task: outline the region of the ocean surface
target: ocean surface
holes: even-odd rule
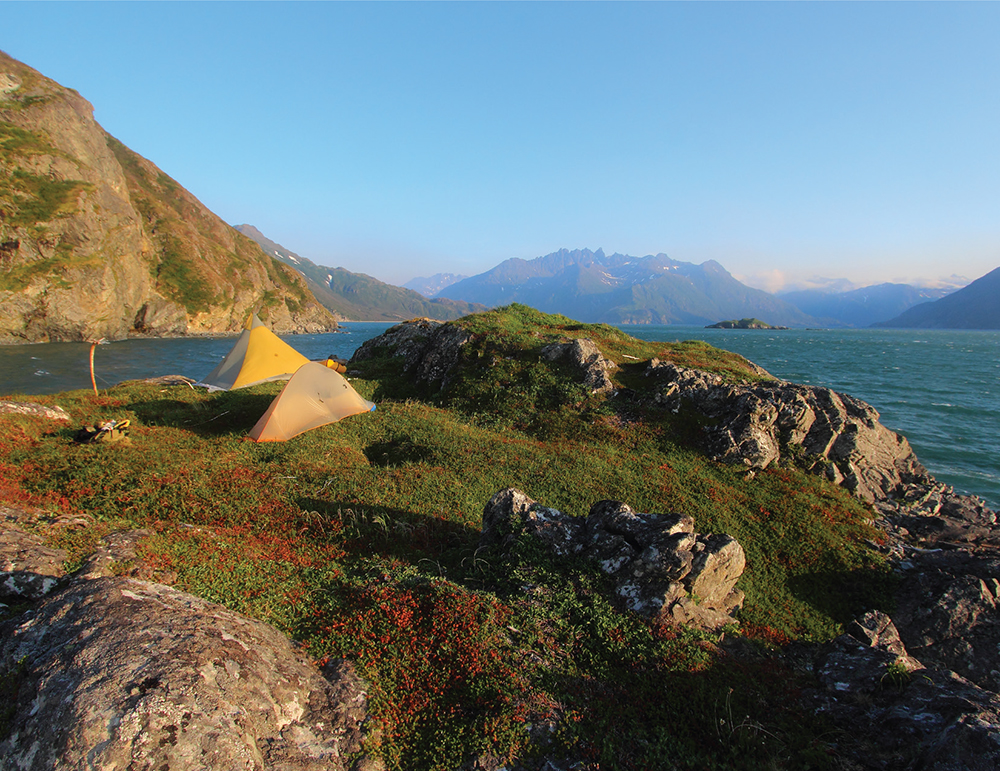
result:
[[[866,401],[879,411],[884,425],[906,436],[921,461],[935,477],[964,493],[979,495],[994,509],[1000,510],[1000,331],[911,330],[722,330],[688,326],[624,325],[620,328],[640,339],[670,342],[695,339],[741,354],[781,379],[804,384],[826,386]],[[234,337],[121,341],[99,346],[95,352],[95,372],[99,389],[127,380],[174,374],[202,380],[231,349]],[[88,343],[55,343],[18,346],[0,346],[0,396],[42,394],[90,388]],[[389,323],[349,322],[337,333],[286,336],[282,338],[309,358],[348,357],[365,341],[389,328]]]

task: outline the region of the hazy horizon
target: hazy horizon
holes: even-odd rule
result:
[[[1000,3],[340,3],[202,2],[196,3],[4,2],[0,49],[88,99],[104,129],[169,174],[227,222],[250,222],[268,237],[320,265],[339,266],[396,284],[443,271],[475,276],[512,257],[530,260],[561,249],[591,248],[640,256],[662,252],[687,263],[716,260],[744,283],[771,291],[825,279],[846,279],[856,286],[884,283],[936,283],[956,274],[971,282],[1000,264],[1000,148],[993,135],[1000,116]]]

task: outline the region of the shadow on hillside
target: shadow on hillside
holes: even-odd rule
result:
[[[459,562],[465,557],[474,553],[477,546],[480,533],[478,529],[445,519],[407,511],[352,502],[328,501],[305,497],[296,501],[304,511],[317,513],[327,527],[340,528],[343,534],[345,551],[353,558],[376,556],[397,559],[416,565],[425,560],[440,564],[442,570]]]
[[[274,398],[273,394],[242,393],[234,395],[227,394],[211,401],[193,403],[170,399],[139,401],[126,405],[144,425],[176,428],[188,430],[200,436],[211,437],[247,433],[267,410]]]
[[[682,762],[684,768],[784,768],[790,753],[793,758],[814,743],[818,721],[801,711],[796,678],[772,662],[736,659],[709,653],[699,643],[678,641],[669,647],[668,656],[654,661],[632,658],[627,651],[592,643],[588,660],[603,663],[598,673],[582,675],[551,671],[559,667],[558,659],[545,663],[550,669],[551,690],[574,709],[578,753],[585,756],[602,756],[629,760],[628,768],[660,768],[664,758]],[[827,767],[826,758],[821,755],[820,767]],[[537,656],[537,648],[524,657]]]
[[[892,610],[893,596],[898,580],[889,570],[874,567],[839,571],[823,571],[789,577],[788,587],[797,598],[828,615],[838,623],[847,624],[869,610],[876,609],[887,611]]]
[[[410,463],[418,463],[434,457],[431,449],[420,445],[414,442],[411,437],[404,435],[393,438],[389,441],[370,444],[362,450],[369,462],[373,465],[385,468],[390,468]]]

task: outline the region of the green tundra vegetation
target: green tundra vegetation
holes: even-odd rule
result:
[[[277,626],[319,659],[350,658],[370,685],[368,748],[394,769],[453,769],[472,758],[576,758],[603,769],[689,769],[838,768],[837,732],[795,705],[803,681],[767,652],[794,640],[827,640],[865,608],[884,607],[891,588],[890,570],[864,541],[877,538],[867,508],[836,486],[789,466],[750,475],[709,460],[699,448],[701,418],[651,407],[645,367],[651,356],[744,379],[758,377],[741,357],[702,344],[641,342],[610,326],[581,324],[518,305],[453,321],[472,333],[447,388],[416,383],[390,351],[356,366],[355,388],[379,408],[281,443],[255,444],[245,436],[282,386],[274,383],[226,393],[130,382],[100,393],[79,391],[31,400],[64,407],[74,419],[71,427],[25,416],[0,417],[0,499],[75,514],[45,532],[77,562],[109,531],[143,526],[151,531],[134,563],[118,565],[119,572],[165,582]],[[623,500],[636,510],[691,514],[699,532],[730,532],[746,549],[748,567],[738,586],[747,594],[739,626],[714,634],[658,625],[616,608],[600,571],[587,562],[554,559],[522,534],[507,552],[478,549],[483,506],[495,492],[512,485],[547,506],[583,517],[601,499]],[[589,337],[616,363],[617,396],[590,395],[572,370],[539,359],[542,345],[575,337]],[[114,418],[132,421],[130,444],[76,445],[73,436],[81,425]]]

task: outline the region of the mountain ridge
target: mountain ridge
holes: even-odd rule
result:
[[[699,265],[674,260],[663,253],[641,257],[619,254],[606,255],[602,249],[562,249],[532,260],[509,259],[490,270],[456,283],[444,289],[439,296],[481,303],[494,307],[520,302],[548,313],[557,313],[588,322],[706,325],[727,318],[757,317],[775,325],[804,327],[818,325],[818,320],[769,293],[746,286],[737,280],[719,263],[711,260]]]
[[[86,99],[0,51],[0,343],[121,339],[126,337],[232,333],[240,330],[248,314],[255,311],[277,332],[316,332],[336,329],[336,320],[317,302],[297,273],[265,254],[256,243],[233,230],[173,178],[108,134],[93,118],[93,107]]]
[[[410,280],[403,284],[403,288],[410,289],[419,293],[428,298],[432,298],[437,297],[444,288],[467,278],[468,276],[450,273],[438,273],[428,277],[417,277]]]
[[[896,317],[872,325],[881,328],[965,329],[1000,329],[1000,266],[955,292],[935,301],[914,306]]]
[[[832,326],[866,327],[894,317],[919,304],[939,299],[955,291],[951,287],[923,288],[907,284],[883,283],[845,291],[826,291],[821,289],[803,290],[777,293],[777,296],[797,307],[804,312],[827,322]]]
[[[304,278],[318,301],[340,320],[371,321],[400,321],[421,317],[442,321],[448,321],[485,309],[482,305],[441,298],[428,298],[410,289],[387,284],[367,274],[354,273],[341,267],[335,268],[321,266],[293,252],[271,240],[252,224],[234,225],[234,229],[252,239],[267,253],[298,271]]]

